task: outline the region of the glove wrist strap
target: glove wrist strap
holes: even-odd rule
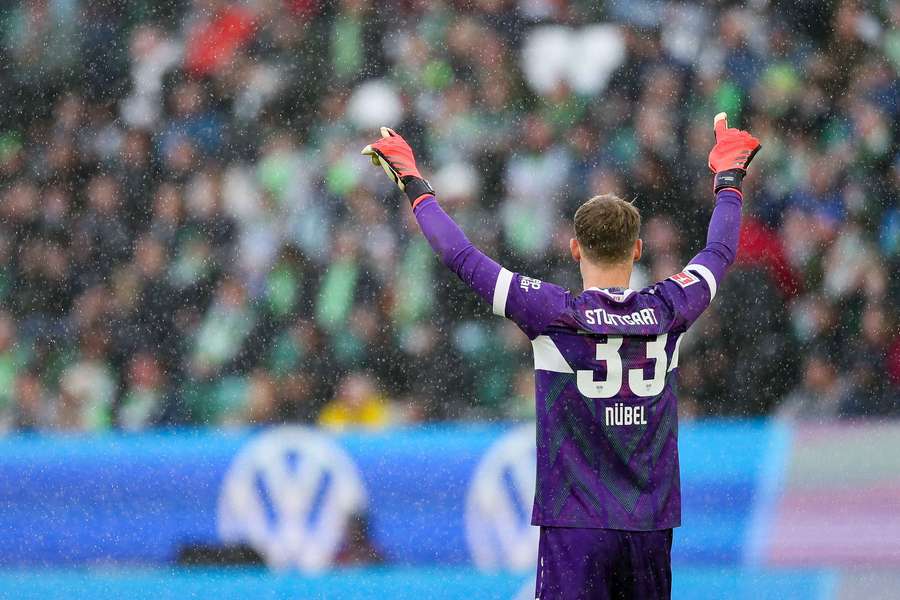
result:
[[[745,172],[740,169],[731,169],[715,173],[714,180],[714,193],[718,193],[722,188],[733,188],[742,191],[742,182]]]
[[[403,179],[404,187],[404,191],[408,198],[411,205],[419,198],[426,194],[434,194],[434,191],[430,184],[424,179],[412,176],[408,176]]]

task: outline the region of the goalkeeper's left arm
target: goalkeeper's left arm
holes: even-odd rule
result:
[[[363,149],[362,153],[371,157],[373,163],[380,166],[407,196],[423,233],[431,246],[444,264],[491,306],[495,314],[511,318],[532,338],[539,334],[546,324],[564,308],[568,293],[557,286],[519,275],[504,268],[473,245],[455,222],[440,206],[429,183],[419,173],[412,150],[403,138],[391,129],[382,128],[382,138]]]

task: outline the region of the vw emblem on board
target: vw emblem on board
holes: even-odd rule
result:
[[[222,541],[248,543],[274,568],[295,568],[309,572],[326,568],[339,550],[350,517],[364,508],[366,497],[361,478],[351,458],[329,436],[309,428],[297,426],[284,426],[267,430],[254,438],[240,450],[225,475],[218,502],[218,528]]]
[[[466,537],[474,563],[483,570],[509,569],[522,570],[532,568],[536,562],[539,534],[539,529],[530,525],[531,511],[535,489],[535,427],[533,423],[515,428],[490,447],[476,469],[468,493],[465,512]]]

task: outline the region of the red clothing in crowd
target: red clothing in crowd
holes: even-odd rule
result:
[[[242,7],[233,5],[223,8],[210,18],[195,25],[187,37],[185,56],[185,67],[188,72],[200,77],[218,72],[233,59],[235,52],[253,36],[255,29],[252,13]]]
[[[783,245],[776,233],[751,216],[745,216],[741,228],[737,258],[735,263],[737,267],[741,265],[760,266],[766,269],[783,294],[787,297],[792,297],[800,293],[800,283],[786,257]]]

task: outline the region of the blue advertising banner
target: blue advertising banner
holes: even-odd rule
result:
[[[7,567],[118,564],[171,564],[184,547],[244,542],[258,549],[272,566],[315,571],[331,564],[352,514],[365,514],[372,543],[389,563],[411,565],[474,565],[489,569],[527,570],[534,559],[535,530],[528,525],[533,484],[522,474],[533,473],[534,428],[520,425],[441,425],[369,433],[357,432],[331,436],[316,430],[288,427],[251,431],[168,431],[139,434],[111,434],[97,437],[21,436],[0,439],[0,564]],[[685,525],[676,533],[675,562],[740,564],[759,524],[757,510],[773,453],[785,452],[784,432],[763,422],[718,421],[683,424],[680,434]]]
[[[274,600],[290,600],[314,598],[318,600],[369,600],[373,598],[399,600],[533,600],[534,596],[534,574],[484,573],[465,567],[380,568],[333,570],[320,575],[276,574],[257,569],[97,570],[87,571],[51,570],[28,573],[0,571],[0,598],[20,600],[74,599],[109,600],[193,600],[198,598],[224,600],[255,598]],[[843,584],[838,574],[819,570],[761,570],[717,567],[713,568],[677,568],[674,573],[672,597],[696,600],[756,600],[760,598],[777,598],[781,600],[856,600],[865,596],[837,593]]]

